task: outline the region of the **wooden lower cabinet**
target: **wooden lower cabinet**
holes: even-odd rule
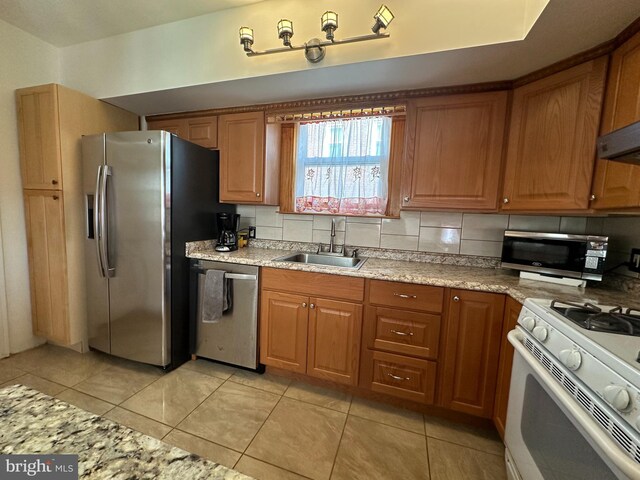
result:
[[[305,374],[307,363],[308,296],[268,291],[263,291],[261,303],[260,338],[260,359],[263,364]]]
[[[24,190],[29,260],[33,328],[34,334],[65,344],[69,342],[69,327],[67,319],[68,307],[66,246],[65,241],[64,209],[62,192],[45,190]]]
[[[360,380],[360,386],[378,392],[426,404],[433,404],[434,396],[436,381],[436,362],[419,359],[372,350],[367,349],[363,350]]]
[[[505,301],[504,295],[464,290],[451,290],[448,300],[443,360],[440,364],[440,403],[443,407],[481,417],[492,418],[493,412],[502,330],[504,305]]]
[[[347,385],[357,385],[359,373],[364,283],[364,279],[323,274],[264,268],[261,277],[260,360],[263,364]],[[333,299],[317,296],[322,292]]]
[[[349,385],[356,385],[358,381],[358,370],[359,364],[362,323],[362,305],[339,301],[311,297],[309,315],[308,342],[307,375]]]
[[[502,439],[504,438],[511,377],[514,349],[507,339],[507,334],[515,328],[519,314],[522,308],[521,304],[510,297],[506,297],[500,354],[494,411],[493,414],[493,421]]]

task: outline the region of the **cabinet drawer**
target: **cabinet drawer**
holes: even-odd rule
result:
[[[388,353],[369,350],[365,350],[363,359],[364,381],[362,386],[368,386],[373,391],[432,405],[434,399],[436,368],[436,362],[421,360]]]
[[[436,315],[412,312],[369,306],[366,310],[365,328],[368,347],[380,350],[384,350],[401,354],[433,359],[437,359],[441,317]]]
[[[433,312],[442,312],[442,307],[444,290],[440,287],[429,286],[395,282],[390,282],[375,280],[371,280],[369,286],[369,303],[378,305],[405,308]]]

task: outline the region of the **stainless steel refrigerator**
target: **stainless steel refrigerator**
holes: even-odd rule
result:
[[[83,182],[86,214],[85,258],[89,347],[120,357],[163,367],[175,368],[189,358],[189,267],[185,252],[185,242],[217,238],[215,213],[221,211],[234,212],[236,206],[219,204],[218,152],[208,150],[163,131],[133,131],[84,136],[82,140]]]

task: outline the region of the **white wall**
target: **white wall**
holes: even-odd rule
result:
[[[457,0],[414,0],[390,1],[389,5],[396,17],[389,30],[393,41],[347,45],[333,48],[321,64],[310,67],[301,52],[247,59],[239,43],[238,28],[244,25],[254,27],[255,37],[254,49],[261,50],[283,46],[277,37],[276,24],[280,18],[290,18],[294,23],[294,44],[301,44],[314,37],[321,37],[320,16],[330,5],[311,0],[272,0],[107,38],[63,48],[63,83],[98,98],[103,98],[283,73],[428,53],[474,46],[522,40],[548,0]],[[341,2],[335,7],[339,15],[338,39],[369,33],[373,22],[372,17],[380,5],[380,0],[359,0],[352,2]]]
[[[32,335],[31,313],[25,225],[20,170],[15,98],[15,89],[30,86],[60,81],[60,53],[58,49],[17,28],[0,20],[0,113],[0,144],[2,148],[0,158],[0,221],[1,239],[0,266],[4,264],[3,275],[0,273],[0,297],[6,298],[6,314],[8,318],[9,340],[10,349],[12,353],[32,347],[43,341]],[[2,303],[0,299],[0,322],[2,319]]]

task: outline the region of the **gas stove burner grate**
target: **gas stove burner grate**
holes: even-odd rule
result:
[[[592,331],[634,336],[640,336],[640,314],[634,314],[636,310],[628,308],[625,310],[619,306],[604,312],[600,307],[589,303],[581,304],[557,300],[553,300],[551,304],[551,309],[581,327]]]

